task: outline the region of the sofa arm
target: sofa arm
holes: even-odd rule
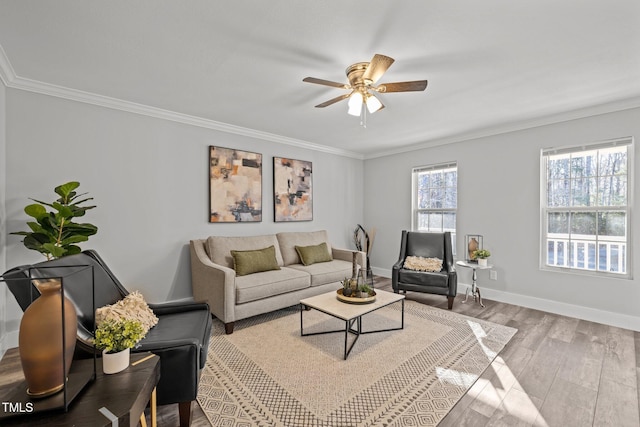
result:
[[[366,275],[367,269],[367,260],[366,253],[362,251],[356,251],[348,249],[332,248],[332,255],[334,259],[338,259],[346,261],[352,263],[353,259],[353,253],[357,253],[356,261],[362,270],[364,276]]]
[[[235,306],[236,302],[235,281],[236,274],[234,270],[224,266],[213,263],[205,251],[203,242],[191,240],[190,243],[191,267],[191,278],[194,300],[208,303],[211,311],[218,319],[225,323],[235,322]]]

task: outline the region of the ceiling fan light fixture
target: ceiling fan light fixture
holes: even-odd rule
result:
[[[323,108],[348,98],[348,114],[361,117],[361,123],[365,123],[367,113],[372,114],[386,107],[371,91],[381,93],[390,93],[424,91],[427,86],[427,80],[422,80],[386,83],[374,86],[387,70],[394,62],[393,58],[376,53],[370,62],[358,62],[347,67],[346,73],[349,83],[345,84],[312,77],[307,77],[302,80],[306,82],[342,89],[351,91],[314,106],[318,108]],[[368,109],[362,108],[365,103]]]
[[[348,106],[348,114],[355,116],[360,116],[362,108],[363,101],[363,97],[361,93],[355,90],[349,97]]]
[[[369,113],[372,114],[376,112],[382,108],[382,104],[375,95],[371,94],[368,94],[366,101],[366,105]]]

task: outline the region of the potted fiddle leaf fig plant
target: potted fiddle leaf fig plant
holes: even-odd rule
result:
[[[18,231],[11,234],[24,236],[23,243],[28,249],[36,250],[44,255],[48,260],[74,254],[80,253],[81,249],[77,244],[88,240],[89,236],[96,234],[98,229],[95,225],[88,223],[75,223],[74,219],[85,215],[87,210],[95,208],[97,206],[80,206],[94,198],[89,197],[83,198],[87,193],[79,193],[75,191],[81,183],[72,181],[55,187],[54,192],[61,197],[50,203],[32,199],[36,203],[28,205],[24,208],[26,214],[35,219],[26,223],[32,231]],[[46,206],[53,209],[48,212]]]
[[[46,280],[33,280],[33,284],[41,294],[26,309],[20,323],[19,337],[20,357],[26,380],[32,395],[42,397],[63,390],[70,367],[74,349],[77,326],[77,314],[74,306],[63,293],[61,280],[57,278]],[[76,192],[80,182],[71,181],[58,186],[54,190],[59,198],[50,203],[32,199],[35,203],[27,205],[24,209],[25,213],[36,220],[26,222],[31,231],[18,231],[11,234],[24,236],[23,243],[27,248],[40,252],[49,260],[82,252],[77,243],[88,241],[88,237],[97,233],[97,227],[91,224],[74,222],[75,218],[84,216],[86,211],[96,207],[82,205],[92,199]],[[60,341],[64,331],[64,347],[60,345]],[[52,353],[53,348],[61,349]],[[42,354],[47,354],[48,358],[43,358]],[[55,383],[59,377],[59,384]]]

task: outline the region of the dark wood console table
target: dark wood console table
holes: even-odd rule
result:
[[[90,427],[115,425],[136,427],[139,422],[146,427],[144,412],[148,402],[151,406],[151,425],[156,426],[155,389],[160,377],[160,364],[159,357],[150,353],[131,353],[131,366],[118,374],[106,375],[102,373],[102,359],[97,359],[96,379],[87,385],[70,405],[68,411],[56,410],[28,414],[28,407],[7,400],[7,396],[13,396],[17,389],[27,389],[20,363],[18,348],[8,350],[0,362],[0,412],[21,410],[23,412],[2,420],[2,426],[86,426]],[[75,364],[77,369],[93,369],[93,359],[91,363],[72,363],[72,371]]]

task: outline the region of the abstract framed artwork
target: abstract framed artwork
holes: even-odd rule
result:
[[[209,151],[210,187],[209,189],[210,197],[209,223],[262,222],[262,154],[222,147],[210,146]]]
[[[313,220],[313,194],[312,179],[312,162],[279,157],[273,157],[274,206],[274,222],[302,221],[309,221]]]

